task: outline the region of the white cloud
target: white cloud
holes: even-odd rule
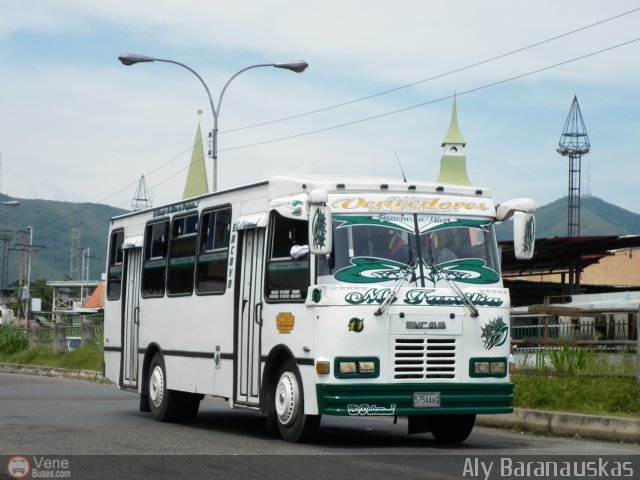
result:
[[[122,67],[116,56],[125,51],[174,58],[195,68],[206,80],[215,98],[231,74],[248,64],[304,57],[311,67],[303,74],[261,69],[246,73],[234,80],[224,98],[220,116],[221,131],[318,109],[424,79],[504,53],[637,7],[634,1],[605,4],[599,1],[481,2],[325,2],[310,4],[284,0],[272,2],[128,1],[92,2],[70,0],[62,1],[5,2],[0,23],[0,104],[0,150],[3,154],[2,188],[14,196],[93,201],[128,206],[141,173],[147,174],[156,202],[169,202],[181,195],[189,152],[197,121],[195,110],[202,109],[203,134],[211,128],[211,114],[203,88],[192,74],[174,65],[152,64]],[[220,187],[227,187],[284,172],[370,174],[398,175],[396,152],[407,175],[429,180],[438,174],[441,141],[449,121],[450,101],[436,100],[510,78],[631,39],[639,12],[533,49],[390,94],[286,122],[220,135]],[[633,168],[639,128],[637,81],[640,65],[628,59],[637,56],[640,42],[538,74],[461,96],[458,103],[460,124],[467,143],[471,179],[491,188],[499,198],[528,195],[543,204],[566,194],[566,164],[554,151],[574,94],[579,97],[592,142],[592,190],[608,200],[638,212],[631,177],[619,178],[601,168],[615,160],[622,171]],[[322,129],[428,102],[433,104],[374,120],[280,142],[229,151],[225,149]]]

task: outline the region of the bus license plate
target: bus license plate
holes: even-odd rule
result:
[[[440,392],[415,392],[413,396],[413,404],[414,408],[433,408],[440,407],[441,404],[440,399]]]

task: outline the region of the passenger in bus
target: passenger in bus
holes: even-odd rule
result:
[[[307,258],[309,253],[309,246],[307,245],[299,245],[295,244],[291,247],[290,254],[291,258],[295,260]]]
[[[442,230],[428,234],[422,235],[421,243],[422,251],[422,255],[429,259],[429,261],[435,264],[439,264],[457,259],[458,257],[453,249],[452,234],[449,230]]]
[[[388,246],[389,258],[402,263],[408,263],[410,260],[410,256],[409,245],[405,240],[400,232],[393,230],[389,238],[388,242]]]

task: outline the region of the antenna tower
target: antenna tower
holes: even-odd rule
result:
[[[145,179],[144,175],[141,175],[138,186],[131,204],[132,211],[137,211],[147,209],[152,207],[152,202],[150,198]]]
[[[590,148],[590,144],[576,95],[574,98],[562,133],[559,142],[559,147],[556,151],[561,155],[569,158],[569,178],[568,201],[568,237],[579,236],[580,230],[580,193],[581,171],[581,157],[589,152]]]

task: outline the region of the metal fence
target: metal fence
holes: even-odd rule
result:
[[[69,315],[51,314],[38,316],[29,327],[16,327],[27,338],[30,347],[50,344],[55,352],[71,350],[90,342],[102,345],[104,334],[104,319],[103,314],[81,314]]]
[[[637,314],[625,314],[595,315],[591,317],[576,317],[552,315],[516,315],[511,318],[511,340],[514,365],[518,370],[534,374],[537,369],[553,373],[560,373],[629,376],[635,376],[640,380],[640,350],[638,346],[638,323]]]

